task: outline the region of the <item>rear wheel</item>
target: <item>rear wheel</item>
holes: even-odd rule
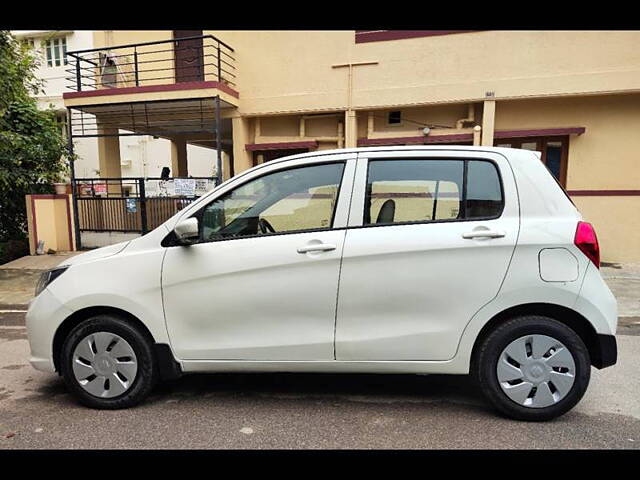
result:
[[[534,421],[548,420],[564,414],[576,405],[585,393],[590,377],[590,360],[588,352],[581,338],[569,327],[551,318],[540,316],[525,316],[506,321],[487,336],[480,347],[476,364],[476,375],[485,396],[499,411],[514,419]]]
[[[112,409],[125,408],[136,405],[148,395],[157,380],[157,376],[151,342],[137,329],[121,319],[108,315],[99,315],[78,325],[70,332],[63,345],[61,355],[61,372],[65,382],[81,403],[90,407],[102,409]]]

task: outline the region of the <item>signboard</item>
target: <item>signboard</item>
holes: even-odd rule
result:
[[[195,196],[196,180],[191,178],[181,179],[183,178],[175,178],[174,181],[175,195],[180,196]]]
[[[95,194],[106,194],[107,192],[107,187],[106,183],[94,183],[93,185],[93,189]]]
[[[201,196],[205,194],[209,191],[215,186],[214,182],[209,180],[210,179],[196,179],[195,192],[196,196]]]
[[[145,197],[160,197],[183,196],[190,197],[201,196],[207,193],[215,187],[215,180],[209,179],[179,178],[165,180],[153,179],[145,179]]]
[[[136,213],[137,211],[137,203],[135,198],[127,198],[126,201],[126,211],[129,213]]]

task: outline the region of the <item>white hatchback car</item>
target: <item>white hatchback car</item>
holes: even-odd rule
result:
[[[87,406],[112,409],[132,406],[145,398],[157,381],[193,372],[261,371],[473,374],[492,405],[505,414],[516,419],[545,420],[565,413],[579,401],[588,386],[591,365],[601,368],[616,364],[617,304],[599,272],[599,248],[595,233],[535,153],[512,148],[446,147],[387,147],[315,152],[283,158],[259,165],[229,180],[141,238],[78,255],[43,276],[26,318],[34,368],[60,373],[71,391]]]

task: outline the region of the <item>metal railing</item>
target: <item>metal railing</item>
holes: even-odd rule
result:
[[[75,187],[79,227],[79,231],[110,232],[139,232],[143,234],[155,228],[213,188],[216,183],[215,177],[197,177],[164,179],[156,177],[124,177],[122,178],[75,178]]]
[[[236,88],[236,68],[233,48],[211,34],[165,40],[66,52],[68,64],[67,88],[76,91],[172,84],[184,82],[207,81],[216,81]]]

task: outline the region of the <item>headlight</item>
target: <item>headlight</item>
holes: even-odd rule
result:
[[[53,281],[57,278],[69,268],[67,267],[61,267],[57,268],[43,272],[40,277],[37,283],[35,291],[35,296],[37,296]]]

